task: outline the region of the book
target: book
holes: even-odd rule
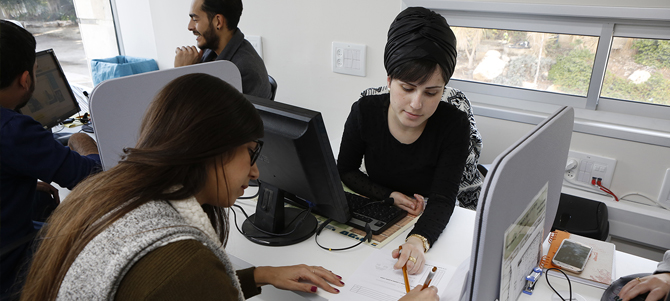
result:
[[[554,268],[561,269],[552,263],[552,259],[564,239],[570,239],[592,247],[592,252],[582,273],[575,273],[562,269],[561,270],[567,274],[570,280],[600,288],[605,289],[613,282],[614,272],[614,267],[615,245],[611,243],[590,238],[574,234],[559,230],[555,230],[549,236],[550,247],[546,255],[541,258],[540,266],[545,269]],[[551,270],[546,273],[551,276],[559,277],[564,279],[564,275],[558,271]]]

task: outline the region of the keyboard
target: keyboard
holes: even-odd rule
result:
[[[348,204],[352,217],[347,223],[349,225],[362,230],[365,230],[366,223],[369,224],[373,234],[376,235],[383,232],[392,225],[396,223],[406,216],[407,212],[395,206],[391,205],[391,206],[380,203],[371,205],[366,205],[375,201],[368,198],[356,194],[350,193],[345,191]]]

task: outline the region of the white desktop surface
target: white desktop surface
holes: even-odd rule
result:
[[[619,251],[616,251],[615,260],[615,279],[628,275],[639,273],[653,273],[656,269],[658,262]],[[535,292],[531,296],[524,294],[519,297],[518,301],[533,300],[551,300],[554,293],[547,283],[544,273],[541,278],[537,283]],[[584,297],[586,301],[600,301],[604,290],[591,286],[572,282],[572,291]],[[567,281],[557,277],[549,276],[549,280],[556,291],[568,291],[569,287]],[[570,298],[566,295],[563,295],[564,298]]]
[[[352,249],[343,251],[327,251],[319,247],[315,242],[313,237],[295,245],[279,247],[267,247],[253,243],[242,236],[234,227],[233,214],[230,214],[231,229],[226,250],[229,255],[256,266],[279,266],[303,264],[321,266],[332,271],[343,278],[342,281],[346,283],[348,279],[368,256],[374,252],[375,248],[365,245],[361,245]],[[449,223],[440,238],[426,255],[427,260],[436,261],[457,267],[470,256],[471,245],[474,228],[475,211],[464,209],[457,206]],[[319,243],[324,246],[336,248],[352,245],[355,241],[330,231],[323,231],[319,236]],[[279,295],[277,291],[265,285],[262,294],[251,300],[302,300],[295,293]],[[394,240],[383,247],[391,258],[392,250],[403,243],[407,233],[402,233]],[[318,297],[310,294],[299,294],[309,300],[327,300],[332,294],[318,289]],[[237,204],[241,205],[249,215],[255,211],[255,201],[245,200],[238,200]],[[236,207],[239,226],[245,218]]]
[[[261,266],[279,266],[303,264],[321,266],[332,271],[343,278],[343,282],[347,283],[347,279],[355,272],[358,267],[375,249],[369,246],[361,245],[349,250],[332,252],[321,249],[315,242],[313,237],[295,245],[279,247],[267,247],[253,243],[242,236],[235,227],[232,212],[230,216],[231,229],[226,249],[236,267],[245,269],[248,265]],[[456,207],[449,223],[440,238],[426,255],[426,259],[457,267],[470,256],[476,211]],[[652,273],[656,268],[657,262],[618,251],[615,256],[616,266],[616,278],[637,273]],[[281,291],[269,286],[265,286],[262,293],[251,300],[326,300],[332,295],[319,289],[318,294],[298,293]],[[351,245],[355,241],[329,231],[323,231],[319,237],[319,242],[324,246],[336,248]],[[533,296],[522,294],[518,300],[551,300],[553,293],[543,276],[537,283]],[[589,301],[599,301],[604,290],[586,285],[572,283],[573,292],[579,293]],[[407,234],[403,233],[383,248],[391,257],[391,251],[403,243]],[[238,200],[237,204],[242,206],[250,216],[255,210],[255,200]],[[567,282],[558,278],[549,276],[553,287],[560,291],[568,289]],[[245,218],[236,207],[237,220],[240,227]]]

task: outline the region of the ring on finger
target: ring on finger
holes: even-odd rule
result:
[[[411,261],[416,264],[417,259],[415,257],[409,256],[408,260]]]
[[[642,280],[638,277],[634,278],[640,282],[642,282]]]

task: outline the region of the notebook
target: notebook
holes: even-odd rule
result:
[[[560,268],[552,264],[552,259],[564,239],[570,239],[592,247],[592,252],[584,269],[581,273],[575,273],[565,270],[563,270],[568,276],[570,280],[600,288],[605,289],[613,282],[614,272],[614,267],[615,245],[611,243],[573,234],[560,230],[556,230],[551,233],[549,238],[550,246],[548,253],[542,257],[540,264],[544,269],[555,268]],[[549,270],[547,275],[564,278],[563,274],[555,270]]]

